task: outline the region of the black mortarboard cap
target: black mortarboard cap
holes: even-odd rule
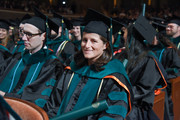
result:
[[[42,28],[44,31],[45,33],[46,29],[46,21],[48,24],[49,28],[53,30],[58,33],[59,29],[59,26],[58,26],[50,19],[44,14],[43,13],[39,11],[39,8],[38,10],[35,6],[34,9],[35,16],[40,17],[42,19],[43,19],[44,22],[40,23],[40,22],[35,23],[37,24],[41,24]]]
[[[35,26],[43,32],[46,32],[45,22],[46,24],[45,20],[39,17],[35,16],[34,16],[28,20],[27,21],[26,23],[31,24]]]
[[[143,38],[141,42],[140,40],[141,43],[144,39],[145,40],[150,44],[151,44],[154,38],[157,33],[155,29],[143,15],[141,14],[137,19],[134,24],[134,27],[142,37]]]
[[[151,17],[150,20],[156,22],[162,22],[160,23],[167,21],[165,19],[157,17]]]
[[[20,20],[17,18],[15,19],[9,19],[8,21],[10,22],[10,26],[14,27],[19,25]]]
[[[58,18],[54,18],[56,17],[50,19],[59,26],[63,25],[62,24],[62,19]]]
[[[155,28],[157,32],[165,31],[166,27],[166,23],[161,23],[152,21],[151,23],[154,28]]]
[[[62,18],[64,22],[64,24],[63,28],[67,28],[69,30],[73,28],[73,26],[71,22],[71,21],[66,18],[55,12],[53,12],[53,17],[55,18],[59,18],[59,22],[56,23],[59,24],[60,27],[62,24]]]
[[[21,23],[23,24],[27,22],[26,21],[32,17],[31,15],[27,14],[25,14],[22,18],[20,22]]]
[[[75,18],[71,20],[71,22],[73,25],[74,26],[82,26],[84,22],[84,18],[80,17],[81,18]]]
[[[153,17],[149,18],[150,24],[152,24],[152,25],[156,30],[158,32],[165,32],[165,29],[167,24],[167,20],[166,20],[162,18],[156,17]]]
[[[87,13],[84,18],[85,22],[85,26],[86,25],[84,29],[85,32],[90,32],[99,34],[104,37],[108,39],[109,34],[108,31],[108,30],[111,26],[111,19],[112,21],[112,28],[113,34],[118,32],[121,28],[123,25],[119,23],[119,22],[112,19],[104,15],[103,14],[96,11],[92,9],[88,9]]]
[[[179,27],[180,25],[180,19],[173,19],[169,21],[169,23],[173,23],[178,25]]]
[[[10,22],[4,19],[0,19],[0,28],[5,28],[3,29],[9,30]]]

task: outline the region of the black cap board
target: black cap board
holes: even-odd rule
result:
[[[69,30],[73,28],[73,26],[71,22],[71,21],[66,18],[55,12],[53,12],[53,17],[58,20],[56,23],[57,24],[59,25],[57,26],[61,26],[62,24],[62,18],[64,22],[64,24],[63,28],[67,28]]]
[[[35,16],[33,16],[33,17],[26,21],[26,23],[31,24],[38,28],[39,29],[43,32],[46,32],[45,22],[46,24],[45,20],[39,17]]]
[[[41,21],[35,21],[38,22],[33,24],[35,24],[45,32],[46,30],[46,21],[48,24],[49,28],[55,31],[56,32],[60,31],[59,30],[59,26],[56,25],[52,20],[47,17],[49,16],[47,16],[40,11],[38,11],[40,10],[35,7],[34,8],[34,12],[35,16],[36,16],[42,19]]]
[[[174,20],[170,20],[169,23],[173,23],[178,25],[179,27],[180,25],[180,19],[172,19]]]
[[[84,22],[84,18],[82,17],[78,18],[75,18],[71,20],[71,22],[73,25],[74,26],[82,26]]]
[[[155,29],[143,15],[141,14],[133,24],[134,27],[143,38],[145,40],[150,44],[151,44],[154,38],[157,33],[157,31]],[[143,41],[142,39],[141,43]]]
[[[165,31],[166,27],[166,24],[165,23],[161,23],[152,21],[151,23],[154,28],[155,28],[157,32]]]
[[[22,18],[20,22],[20,23],[25,24],[27,20],[31,18],[32,16],[28,14],[25,14]]]
[[[2,28],[8,30],[9,30],[10,22],[4,19],[0,19],[0,28]]]
[[[113,34],[119,31],[123,25],[119,23],[119,22],[112,19],[111,18],[104,15],[103,14],[96,11],[92,9],[88,9],[87,13],[84,18],[85,21],[84,26],[85,24],[84,32],[90,32],[99,34],[104,37],[108,39],[108,30],[111,26],[111,19],[112,21],[112,30]]]

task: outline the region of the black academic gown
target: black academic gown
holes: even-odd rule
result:
[[[168,74],[168,79],[175,78],[179,76],[180,76],[180,56],[178,54],[177,50],[176,50],[172,48],[165,48],[161,50],[159,56],[158,55],[159,61],[160,61],[167,72]]]
[[[71,42],[73,42],[73,43],[76,47],[76,49],[77,47],[79,51],[81,48],[81,40],[75,40]]]
[[[48,48],[52,49],[54,52],[54,53],[63,64],[64,64],[66,60],[68,60],[70,56],[74,55],[78,50],[72,42],[68,40],[64,40],[63,37],[59,37],[54,40],[53,40],[47,42]]]
[[[161,50],[156,50],[155,52],[159,60],[160,61],[167,72],[167,80],[171,80],[169,79],[175,78],[180,76],[180,57],[177,52],[178,51],[172,48],[168,47],[167,48],[159,49]],[[166,89],[167,91],[166,98],[165,100],[166,104],[165,108],[166,112],[165,117],[164,115],[165,120],[171,120],[174,115],[173,114],[173,103],[171,97],[171,83],[168,81],[167,81],[168,85]]]
[[[124,68],[121,63],[117,60],[114,60],[105,65],[105,70],[98,72],[93,71],[92,68],[94,66],[86,66],[79,68],[77,68],[74,62],[71,62],[70,67],[71,65],[71,69],[67,68],[61,77],[55,89],[54,88],[54,92],[51,96],[51,100],[47,102],[47,103],[44,108],[45,110],[48,114],[50,118],[56,117],[62,114],[73,110],[77,110],[86,106],[88,106],[95,102],[103,100],[106,100],[109,106],[107,110],[102,112],[91,115],[81,118],[79,119],[84,120],[107,120],[115,119],[120,120],[124,119],[131,108],[131,102],[130,98],[131,92],[131,86]],[[70,84],[69,88],[68,86],[69,82]]]
[[[12,52],[12,54],[19,53],[19,52],[23,52],[25,50],[24,41],[23,40],[19,40],[19,42],[18,40]]]
[[[138,63],[132,70],[131,69],[128,75],[132,85],[134,97],[132,105],[132,110],[126,119],[127,120],[157,120],[158,118],[155,114],[152,109],[154,101],[154,97],[155,97],[154,91],[158,88],[159,89],[165,88],[167,85],[166,80],[162,78],[166,78],[166,77],[160,74],[164,72],[160,70],[162,69],[160,65],[153,56],[149,54],[149,55],[145,57],[140,61]]]
[[[180,50],[180,36],[179,36],[175,38],[172,38],[171,36],[170,40],[176,45],[179,50]]]
[[[0,45],[0,77],[2,75],[9,62],[11,59],[12,54],[10,52],[7,48],[2,45]]]
[[[53,54],[52,52],[46,49],[41,49],[41,50],[31,55],[30,55],[28,50],[25,51],[21,54],[17,54],[14,56],[1,77],[0,82],[0,90],[6,92],[5,96],[12,97],[14,97],[26,100],[32,102],[41,107],[43,107],[47,100],[48,100],[54,86],[58,78],[57,79],[58,75],[62,73],[58,72],[63,70],[62,65],[59,61]]]

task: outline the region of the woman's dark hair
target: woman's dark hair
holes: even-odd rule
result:
[[[158,44],[161,44],[165,47],[170,47],[176,50],[177,51],[179,56],[180,56],[180,52],[175,44],[172,42],[171,41],[167,36],[162,33],[158,33],[157,36],[157,38],[160,43]]]
[[[105,49],[103,53],[96,61],[93,65],[90,66],[94,69],[92,70],[99,71],[104,70],[104,68],[102,66],[108,63],[112,58],[112,53],[110,45],[108,45],[106,49]],[[87,65],[87,59],[85,58],[84,57],[82,50],[82,48],[80,51],[76,53],[74,57],[74,61],[75,61],[77,66],[80,67],[85,66],[83,65]],[[101,40],[102,40],[104,44],[109,43],[109,41],[105,38],[100,35],[99,35]]]
[[[125,50],[127,59],[128,61],[126,68],[127,73],[129,73],[139,62],[141,60],[147,55],[149,51],[148,47],[146,47],[142,40],[142,37],[133,26],[134,25],[130,25],[128,28],[128,33],[127,40],[125,44],[126,50]]]

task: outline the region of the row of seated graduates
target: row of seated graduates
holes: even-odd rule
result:
[[[50,44],[52,44],[51,42]],[[61,18],[62,18],[62,17],[61,16]],[[59,21],[60,21],[60,20],[59,19]],[[56,43],[56,42],[55,41],[55,43]],[[49,44],[49,46],[50,46],[50,45]],[[57,51],[57,48],[56,49]],[[69,53],[69,52],[68,51],[68,53]]]
[[[151,17],[153,18],[148,18],[148,22],[155,28],[157,32],[152,42],[148,45],[149,49],[155,53],[155,55],[160,63],[161,63],[167,74],[167,84],[168,84],[166,89],[160,92],[156,92],[153,109],[160,119],[161,120],[173,120],[171,119],[177,120],[180,118],[179,113],[179,103],[177,102],[179,99],[178,87],[180,79],[180,52],[178,48],[179,39],[180,35],[179,33],[180,23],[180,19],[176,17],[173,18],[169,20],[166,20],[161,18]],[[121,48],[116,50],[114,53],[115,54],[115,58],[122,59],[119,57],[127,53],[124,51],[127,51],[123,45],[121,44]],[[167,31],[168,29],[168,25],[172,27],[170,32],[174,31],[173,32],[170,36]],[[127,34],[126,32],[124,37],[123,35],[122,43],[127,39]],[[177,34],[175,38],[172,38],[173,34]],[[127,60],[123,60],[125,61],[123,62],[127,64]],[[147,44],[146,40],[144,44]]]
[[[31,37],[34,35],[38,35],[36,34],[29,34],[27,31],[27,29],[23,29],[24,31],[22,33],[24,38],[25,34],[26,36],[26,37],[30,38]],[[30,18],[28,21],[28,23],[31,22],[31,24],[37,24],[35,25],[39,26],[37,25],[41,23],[36,20],[37,18],[36,19],[34,18]],[[53,85],[53,83],[54,81],[49,81],[51,82],[47,84],[50,85],[48,84],[52,85]],[[42,29],[44,31],[46,30],[42,28],[44,27],[43,26],[42,23],[40,29]],[[39,104],[40,106],[43,104],[40,104],[44,101],[41,102],[40,100]],[[12,91],[8,92],[10,96],[12,94],[10,92]],[[34,99],[32,97],[30,98],[27,99]],[[19,90],[22,92],[24,92],[25,88],[23,91]],[[6,92],[5,95],[8,95]],[[34,94],[33,97],[35,97],[35,96]],[[27,26],[25,23],[26,27],[27,27]],[[26,88],[27,92],[28,92],[28,91]],[[6,87],[8,86],[3,86]],[[26,94],[25,92],[24,95]],[[25,45],[27,44],[23,44]],[[31,62],[30,60],[29,62]],[[40,18],[38,18],[38,19],[39,19]],[[32,20],[33,20],[33,21],[32,22]],[[35,22],[34,23],[34,21],[35,21]],[[36,22],[38,23],[35,23]],[[49,23],[49,25],[50,25],[50,24]],[[47,40],[47,42],[48,42],[48,41]],[[26,46],[26,47],[27,47],[28,46]],[[44,48],[43,47],[43,49],[44,49]],[[33,55],[33,54],[32,53],[32,55]],[[25,87],[26,87],[26,86],[25,85]],[[43,94],[44,94],[44,93],[43,92]],[[14,95],[14,97],[15,97],[15,96]],[[35,98],[35,99],[36,99],[37,98]],[[38,102],[38,101],[37,100],[37,102]]]

